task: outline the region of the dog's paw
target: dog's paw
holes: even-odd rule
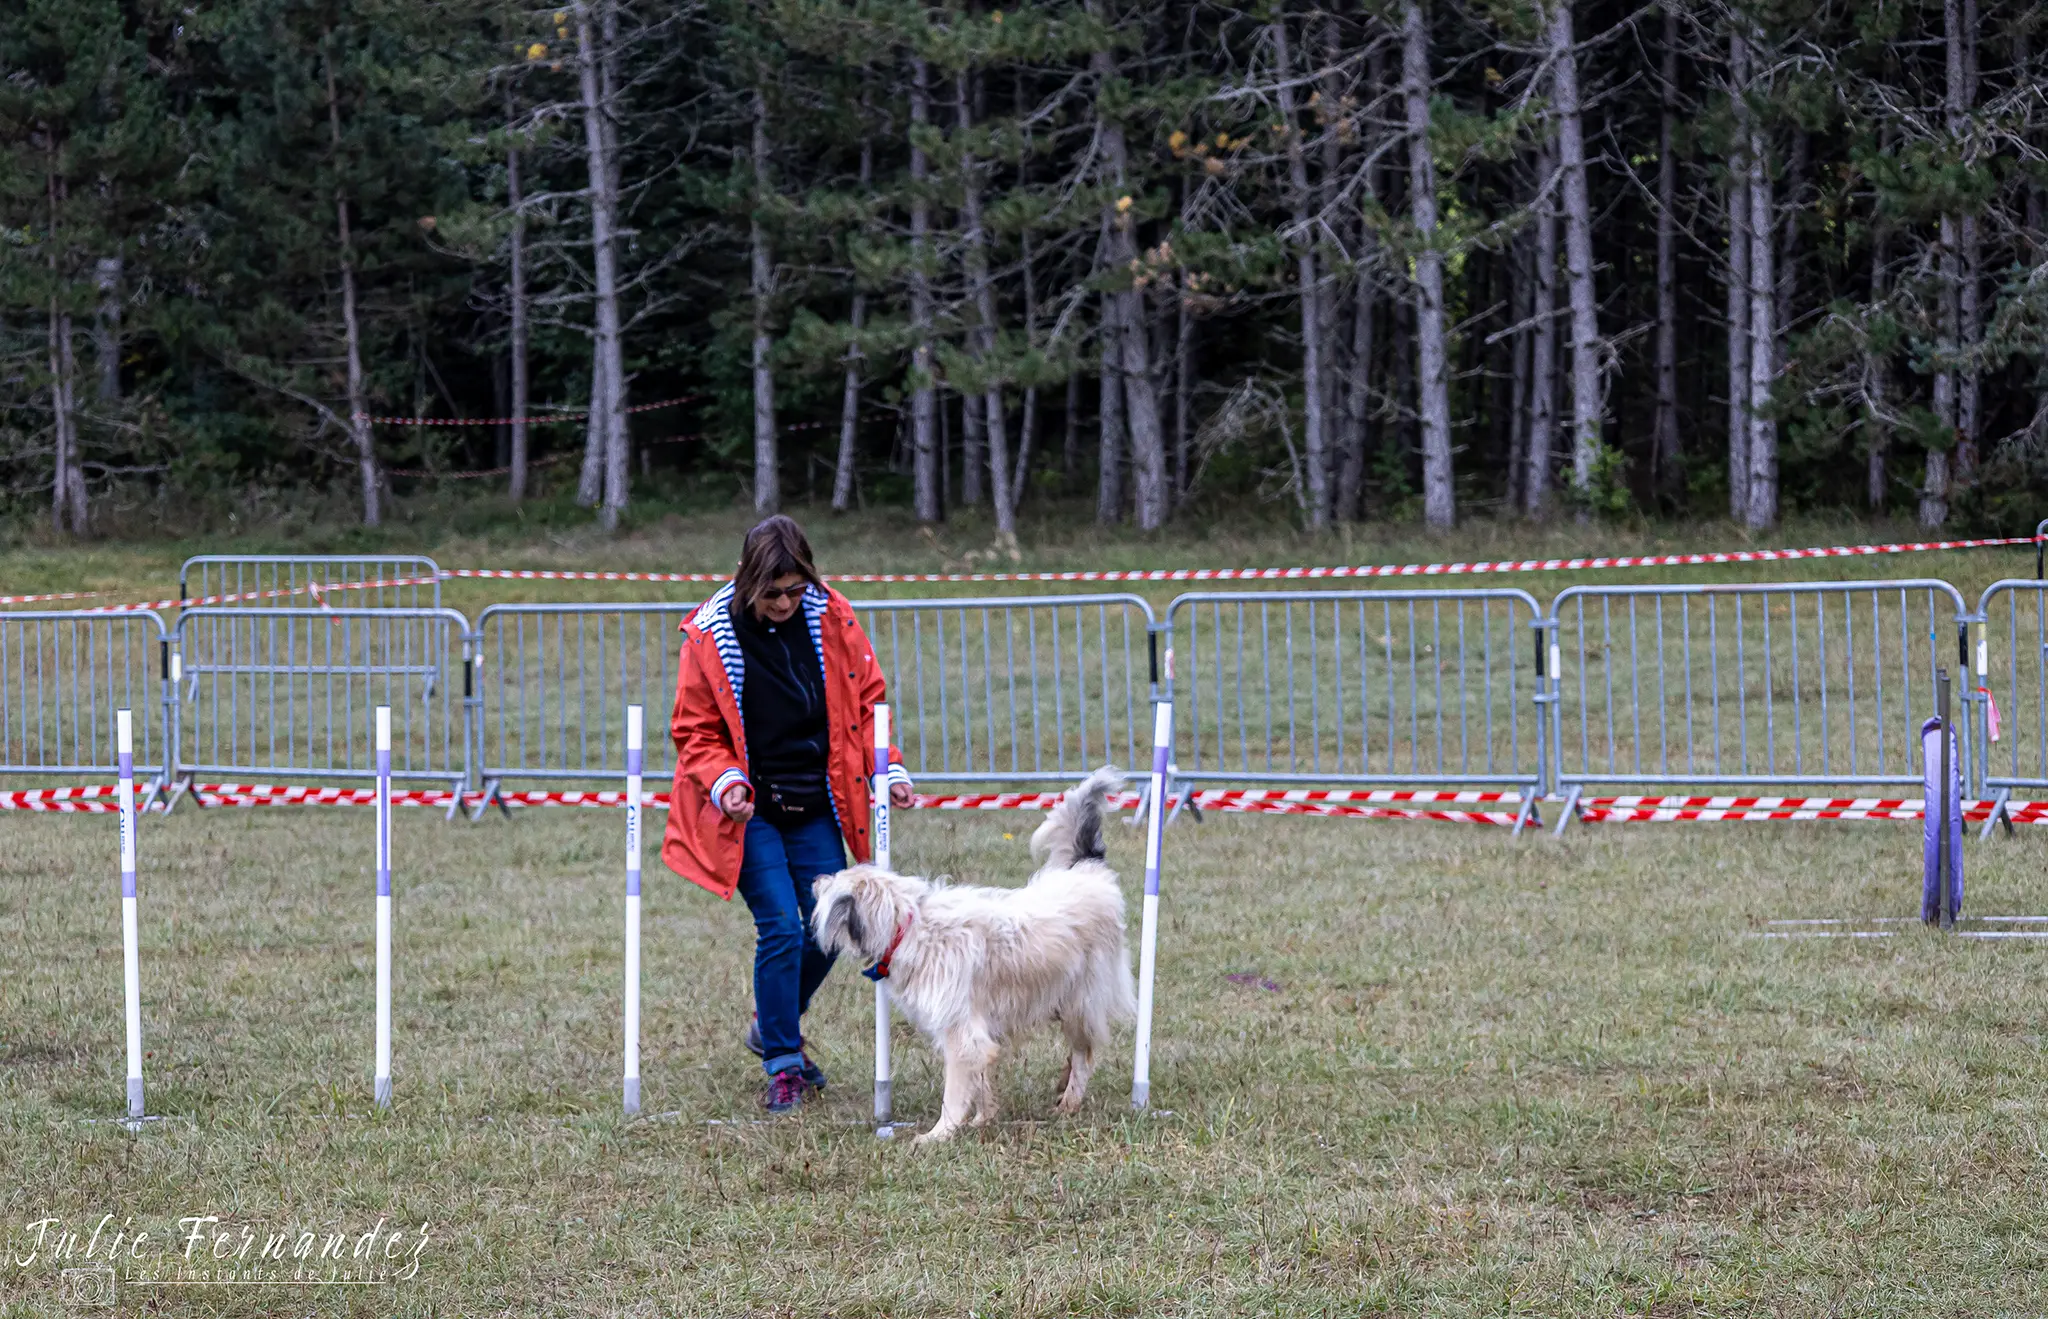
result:
[[[1082,1099],[1063,1096],[1056,1102],[1055,1109],[1056,1113],[1062,1116],[1071,1116],[1077,1113],[1082,1105]]]
[[[910,1142],[911,1148],[916,1148],[946,1142],[951,1138],[952,1132],[943,1128],[936,1127],[915,1137]]]

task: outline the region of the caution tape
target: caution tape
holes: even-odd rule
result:
[[[1165,582],[1331,580],[1724,564],[1848,557],[2036,544],[2034,536],[1712,553],[1393,565],[1227,569],[1155,569],[972,573],[852,573],[823,575],[829,582],[877,584],[898,583]],[[727,573],[536,569],[443,569],[439,579],[473,579],[718,584],[732,579]],[[319,593],[431,584],[437,579],[431,576],[326,584],[95,607],[91,612],[119,612],[193,607]],[[0,595],[0,605],[98,598],[105,592],[66,592],[34,595]]]
[[[587,409],[579,412],[550,413],[520,417],[486,418],[458,418],[378,416],[365,413],[351,413],[353,419],[378,424],[418,426],[450,426],[457,427],[516,424],[546,424],[585,420],[590,415]],[[710,396],[697,394],[628,407],[624,410],[628,415],[663,409],[701,400]]]
[[[1191,804],[1205,811],[1359,818],[1391,818],[1513,825],[1523,798],[1518,793],[1489,791],[1205,789],[1188,795]],[[1925,809],[1921,799],[1664,796],[1619,796],[1580,799],[1579,817],[1590,823],[1828,820],[1921,820]],[[457,793],[448,789],[393,789],[394,806],[446,808],[458,802],[467,809],[502,802],[507,808],[616,808],[625,804],[626,793],[616,790],[542,790]],[[198,783],[189,792],[202,806],[313,805],[373,805],[374,787]],[[106,814],[118,809],[116,785],[104,784],[0,792],[0,810]],[[969,794],[920,794],[913,808],[944,811],[1048,810],[1061,799],[1061,792]],[[2048,802],[2008,801],[2005,809],[2014,824],[2048,823]],[[1997,803],[1972,798],[1961,803],[1966,822],[1989,819]],[[668,793],[647,790],[641,795],[644,808],[667,809]],[[1110,804],[1120,810],[1138,805],[1138,793],[1111,795]]]
[[[2036,544],[2033,536],[1705,553],[1319,567],[912,573],[824,573],[825,581],[848,583],[1094,583],[1325,580],[1421,577],[1753,563],[1853,557]],[[456,569],[445,575],[468,578],[695,583],[723,583],[731,574],[515,569]]]

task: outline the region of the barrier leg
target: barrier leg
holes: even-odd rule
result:
[[[1132,1099],[1133,1109],[1142,1110],[1149,1106],[1151,1040],[1157,946],[1157,930],[1161,855],[1165,817],[1156,809],[1148,820],[1146,835],[1146,866],[1142,916]],[[1154,801],[1163,800],[1173,731],[1173,704],[1164,700],[1155,706],[1154,756],[1150,782]]]
[[[873,862],[884,869],[892,867],[890,826],[891,808],[888,792],[890,729],[890,706],[878,703],[874,708],[874,773],[871,793],[873,804]],[[887,984],[877,980],[875,988],[874,1120],[878,1139],[893,1139],[891,1007]]]
[[[1554,832],[1554,836],[1561,838],[1569,824],[1578,813],[1578,805],[1582,791],[1581,785],[1574,784],[1569,787],[1560,811],[1560,821]]]
[[[1998,791],[1980,834],[1980,841],[1987,841],[1998,824],[2003,824],[2009,837],[2014,831],[2008,807],[2012,789],[2003,788]]]
[[[391,772],[390,707],[381,705],[375,709],[376,782],[375,791],[375,841],[376,875],[375,956],[376,960],[374,1098],[378,1108],[389,1109],[391,1102],[391,990],[392,966],[391,825]]]
[[[643,707],[635,703],[627,708],[626,755],[626,886],[625,909],[623,1060],[623,1106],[626,1116],[636,1115],[641,1109],[639,1044],[640,1026],[641,881],[641,806],[643,771]]]
[[[145,1112],[142,1067],[143,1058],[139,988],[139,932],[137,902],[137,853],[132,714],[127,708],[116,711],[117,733],[119,825],[122,905],[124,1005],[126,1048],[126,1098],[129,1121],[141,1121]]]
[[[1533,823],[1539,830],[1543,825],[1538,806],[1538,798],[1540,790],[1536,785],[1525,785],[1522,789],[1523,798],[1511,836],[1519,837],[1525,827]]]

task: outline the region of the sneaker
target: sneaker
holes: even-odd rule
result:
[[[798,1068],[787,1068],[770,1078],[767,1090],[762,1101],[763,1108],[771,1114],[781,1114],[795,1110],[805,1101],[811,1088]]]
[[[822,1091],[827,1085],[827,1075],[804,1053],[802,1067],[803,1077],[807,1084],[814,1089]],[[766,1059],[757,1016],[752,1020],[743,1038],[744,1046],[757,1057]]]

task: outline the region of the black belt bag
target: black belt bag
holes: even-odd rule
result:
[[[829,809],[830,801],[824,773],[820,771],[812,774],[786,774],[763,781],[759,795],[759,808],[767,819],[774,823],[785,825],[799,824],[821,816]]]

